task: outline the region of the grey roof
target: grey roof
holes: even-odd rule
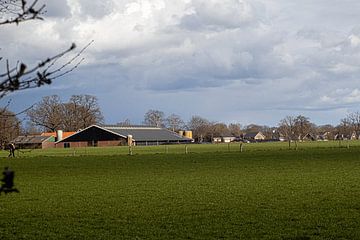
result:
[[[246,137],[254,137],[259,133],[257,132],[250,132],[248,133],[247,133],[243,136]]]
[[[12,141],[16,144],[37,144],[42,143],[50,138],[51,138],[51,136],[47,136],[33,135],[29,135],[25,136],[19,136]]]
[[[135,141],[188,141],[192,140],[192,139],[180,136],[180,135],[176,133],[166,129],[154,127],[142,126],[127,127],[119,126],[103,126],[101,127],[122,136],[127,137],[128,135],[132,135],[132,136]]]

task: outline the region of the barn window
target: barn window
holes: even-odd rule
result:
[[[70,148],[70,143],[69,142],[65,142],[64,144],[64,148]]]

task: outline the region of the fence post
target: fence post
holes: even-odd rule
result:
[[[185,145],[185,154],[188,154],[188,147],[189,146]]]

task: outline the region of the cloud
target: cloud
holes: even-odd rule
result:
[[[220,30],[225,29],[245,27],[259,21],[257,18],[253,4],[250,2],[239,0],[225,0],[220,2],[215,0],[206,1],[202,0],[195,0],[190,4],[185,15],[181,18],[181,25],[187,29],[192,30],[198,31],[199,29]]]
[[[187,111],[196,113],[198,108],[205,109],[208,102],[203,99],[216,95],[216,102],[209,102],[220,107],[230,101],[236,102],[219,114],[233,119],[241,116],[234,111],[246,111],[257,116],[256,111],[277,111],[283,113],[294,111],[302,111],[344,109],[354,109],[359,100],[358,84],[360,72],[357,64],[360,60],[360,18],[356,7],[360,5],[357,1],[335,2],[329,5],[327,1],[243,0],[206,1],[202,0],[137,0],[103,1],[68,0],[68,1],[47,1],[48,12],[46,21],[31,22],[18,26],[8,26],[0,28],[1,41],[3,45],[1,53],[5,58],[35,62],[44,57],[52,55],[74,42],[80,47],[95,39],[94,44],[83,54],[86,59],[77,72],[67,77],[66,84],[60,86],[69,91],[82,90],[101,94],[109,89],[112,99],[120,100],[116,93],[124,89],[133,95],[142,94],[143,101],[150,102],[153,97],[163,103],[159,107],[170,109],[165,98],[172,95],[172,102],[176,107],[187,97],[198,101],[196,105],[190,102]],[[140,104],[134,99],[133,104],[140,108]],[[102,104],[113,105],[113,100]],[[209,109],[202,114],[212,114]],[[178,104],[175,96],[179,96]],[[272,115],[267,119],[275,119]]]

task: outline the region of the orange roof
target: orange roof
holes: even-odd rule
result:
[[[45,132],[47,133],[42,133],[41,136],[51,136],[56,137],[56,132]],[[77,132],[63,132],[63,138],[65,138]]]

